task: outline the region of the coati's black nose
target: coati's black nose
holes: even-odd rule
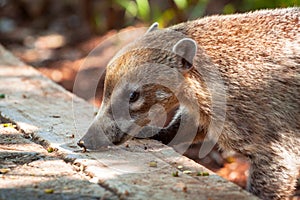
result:
[[[83,140],[79,140],[77,143],[77,145],[85,150],[86,148],[84,144],[84,141]]]
[[[83,152],[86,152],[86,146],[84,145],[84,141],[83,140],[79,140],[77,144],[79,147],[83,148]]]

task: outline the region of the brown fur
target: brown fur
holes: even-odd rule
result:
[[[248,188],[250,192],[264,199],[280,199],[285,198],[292,194],[300,167],[300,24],[300,8],[291,8],[289,9],[265,10],[251,13],[222,16],[214,16],[184,23],[166,29],[150,31],[143,37],[120,53],[108,66],[106,75],[104,101],[99,113],[84,140],[87,145],[90,139],[95,140],[91,134],[101,129],[108,138],[116,144],[129,138],[126,132],[131,130],[131,122],[123,120],[125,130],[121,131],[114,121],[112,109],[113,104],[112,93],[118,88],[116,93],[120,101],[129,101],[123,99],[124,90],[132,91],[140,86],[144,86],[142,97],[137,103],[129,104],[130,113],[135,122],[144,127],[151,121],[147,113],[154,104],[160,103],[168,113],[182,102],[187,109],[181,115],[194,119],[195,125],[199,125],[197,138],[202,138],[201,134],[209,134],[209,137],[217,139],[220,146],[225,149],[232,149],[250,158],[251,166]],[[221,78],[226,90],[226,116],[220,137],[208,129],[213,119],[222,121],[213,113],[212,106],[215,102],[212,100],[210,84],[217,88],[221,87],[217,77]],[[182,71],[182,58],[170,52],[177,41],[187,36],[196,41],[198,49],[193,61],[193,67],[188,71]],[[176,132],[178,120],[172,120],[173,126],[164,127],[159,135]],[[163,90],[170,95],[162,100],[156,100],[155,92],[159,90]],[[160,85],[151,84],[142,85],[148,81],[163,83],[172,87],[170,91]],[[146,62],[169,66],[167,67],[143,67]],[[99,142],[94,142],[94,146],[100,146],[107,143]],[[178,76],[178,71],[182,73],[182,78]],[[175,31],[181,34],[170,34]],[[214,73],[216,68],[219,76]],[[123,79],[128,81],[123,83]],[[178,100],[179,95],[182,99]]]

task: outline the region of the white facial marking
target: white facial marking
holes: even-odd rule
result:
[[[179,117],[181,116],[184,111],[184,107],[183,106],[179,106],[179,108],[168,125],[167,124],[167,128],[174,124]]]
[[[159,90],[158,90],[155,92],[156,96],[157,99],[162,101],[163,100],[168,98],[172,95],[170,94],[169,94],[163,91]]]

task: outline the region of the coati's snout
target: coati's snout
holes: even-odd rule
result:
[[[101,128],[102,127],[97,127],[97,123],[92,123],[88,130],[84,136],[84,137],[79,140],[77,144],[81,147],[85,149],[96,150],[109,145],[110,143],[110,141],[105,137]]]
[[[127,133],[121,131],[118,125],[110,113],[107,113],[107,109],[106,109],[103,104],[100,109],[93,122],[92,122],[84,136],[79,140],[77,144],[81,147],[86,149],[95,150],[112,145],[119,144],[129,139],[131,135],[125,134]]]

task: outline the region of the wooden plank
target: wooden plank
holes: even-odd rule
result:
[[[0,46],[0,92],[5,94],[6,98],[0,100],[0,113],[2,117],[16,123],[19,129],[25,134],[33,138],[35,142],[57,149],[57,153],[64,159],[70,161],[76,166],[80,167],[95,182],[112,192],[120,198],[129,199],[219,199],[255,199],[257,198],[232,183],[228,182],[202,166],[177,153],[171,148],[153,140],[132,140],[123,145],[112,147],[102,151],[82,153],[76,145],[77,140],[82,137],[93,117],[95,108],[86,102],[70,93],[46,78],[34,69],[19,62]],[[210,176],[195,176],[198,171],[209,172]],[[157,167],[149,167],[149,161],[157,161]],[[172,176],[172,172],[179,172],[177,177]],[[177,166],[184,166],[180,171]],[[191,173],[185,173],[188,169]],[[70,137],[73,133],[74,137]]]
[[[13,128],[0,127],[0,199],[29,200],[37,200],[41,199],[45,200],[62,199],[100,199],[101,197],[109,199],[119,199],[116,195],[95,183],[90,182],[87,176],[77,171],[69,164],[58,158],[55,152],[49,152],[41,146],[25,138],[22,133]]]

